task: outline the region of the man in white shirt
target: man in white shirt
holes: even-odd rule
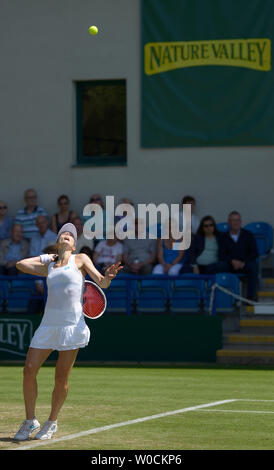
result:
[[[117,240],[116,235],[113,239],[102,240],[96,245],[93,256],[93,261],[96,266],[100,269],[105,270],[109,266],[122,260],[123,248],[123,244]]]

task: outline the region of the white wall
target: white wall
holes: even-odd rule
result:
[[[131,197],[137,202],[179,202],[183,195],[189,193],[197,197],[197,215],[211,214],[219,221],[223,221],[230,210],[237,209],[242,213],[244,223],[254,220],[265,220],[274,225],[274,214],[272,210],[274,170],[273,147],[146,149],[140,148],[140,109],[141,101],[140,78],[140,25],[139,0],[2,0],[0,22],[1,85],[0,90],[0,155],[1,161],[0,184],[0,198],[7,201],[12,215],[23,203],[23,191],[28,187],[35,187],[39,195],[39,203],[51,213],[56,212],[56,198],[63,192],[70,196],[73,208],[80,212],[93,192],[99,192],[103,195],[112,194],[118,199],[123,196]],[[122,78],[127,80],[128,152],[128,167],[105,167],[71,168],[76,159],[76,121],[74,80]],[[101,32],[95,37],[88,35],[88,27],[92,24],[97,24]]]

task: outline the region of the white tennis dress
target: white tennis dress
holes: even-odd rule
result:
[[[75,255],[71,255],[66,266],[54,268],[54,262],[51,262],[48,267],[48,274],[47,278],[48,294],[44,315],[40,325],[33,336],[30,347],[41,349],[52,349],[60,351],[80,348],[84,347],[88,344],[90,337],[90,331],[84,319],[82,302],[85,278],[75,264]]]

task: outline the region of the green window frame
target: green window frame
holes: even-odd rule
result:
[[[127,124],[126,87],[126,80],[107,80],[76,81],[76,114],[77,124],[76,128],[77,136],[77,155],[75,167],[86,166],[123,166],[127,164]],[[124,125],[122,132],[123,139],[117,139],[116,147],[119,147],[119,154],[96,154],[89,155],[87,150],[85,150],[86,142],[84,142],[83,109],[83,98],[88,86],[89,87],[110,87],[121,86],[125,88],[124,93],[124,99],[120,108],[117,108],[117,118],[119,117],[119,113],[124,112],[124,118],[122,121]],[[113,138],[108,139],[108,136],[104,141],[114,142]],[[96,141],[96,136],[92,139]],[[112,113],[114,108],[116,107],[112,107]]]

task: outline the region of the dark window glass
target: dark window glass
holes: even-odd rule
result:
[[[81,82],[77,83],[77,160],[81,164],[125,164],[127,144],[126,139],[126,80],[106,80],[102,81]]]

